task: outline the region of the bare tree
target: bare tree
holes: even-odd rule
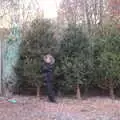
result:
[[[84,25],[85,29],[87,25],[87,30],[90,35],[91,33],[93,28],[97,27],[97,26],[102,24],[103,23],[104,13],[105,13],[104,4],[105,0],[63,0],[61,3],[60,8],[58,14],[59,20],[63,21],[61,22],[62,24],[65,23],[73,22],[77,23],[81,23]]]

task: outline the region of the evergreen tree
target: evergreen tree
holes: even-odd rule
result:
[[[18,62],[17,67],[15,68],[19,79],[19,83],[22,84],[22,83],[34,86],[37,88],[37,94],[39,97],[40,86],[42,85],[43,81],[43,75],[41,69],[43,62],[43,56],[49,53],[50,55],[51,53],[54,57],[57,47],[56,49],[57,42],[54,36],[53,26],[50,20],[42,19],[36,19],[32,22],[30,30],[26,34],[25,38],[22,44],[21,45],[20,53],[20,58]]]
[[[116,29],[114,25],[106,25],[108,26],[104,26],[102,30],[100,30],[98,35],[94,42],[94,54],[95,66],[96,80],[97,80],[96,82],[98,86],[104,89],[109,89],[110,95],[113,99],[114,97],[114,88],[119,85],[120,79],[120,47],[120,34],[118,30],[119,29]]]
[[[85,83],[90,83],[90,79],[89,78],[91,73],[90,60],[90,45],[88,40],[84,34],[83,34],[81,29],[80,28],[80,27],[69,26],[67,30],[65,32],[63,39],[61,43],[60,54],[60,67],[65,79],[63,83],[63,84],[65,87],[65,89],[70,89],[74,90],[76,89],[77,98],[79,99],[81,98],[80,93],[80,88],[81,86],[87,84]]]

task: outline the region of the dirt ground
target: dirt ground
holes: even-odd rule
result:
[[[58,103],[57,104],[49,103],[47,100],[47,98],[38,99],[34,97],[15,96],[14,95],[14,99],[18,102],[15,103],[11,103],[6,100],[8,99],[4,99],[0,98],[0,120],[120,120],[120,100],[116,100],[112,101],[111,99],[107,98],[98,97],[88,98],[89,99],[79,101],[74,99],[63,98],[59,98],[57,99]]]

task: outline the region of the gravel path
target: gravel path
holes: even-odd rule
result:
[[[15,104],[10,103],[5,100],[0,100],[0,120],[120,120],[120,102],[119,100],[115,100],[113,101],[108,98],[99,98],[101,97],[90,98],[86,100],[78,101],[74,99],[68,99],[66,98],[62,99],[58,99],[59,103],[57,104],[55,104],[47,102],[46,98],[39,100],[33,97],[25,97],[15,96],[14,98],[16,99],[17,103]]]

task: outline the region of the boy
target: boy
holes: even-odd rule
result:
[[[52,84],[53,80],[53,65],[55,61],[53,57],[49,54],[45,56],[44,57],[44,62],[43,71],[45,75],[46,87],[47,87],[48,97],[50,101],[51,102],[55,102],[56,104],[55,98],[55,94],[53,88],[53,82]]]

